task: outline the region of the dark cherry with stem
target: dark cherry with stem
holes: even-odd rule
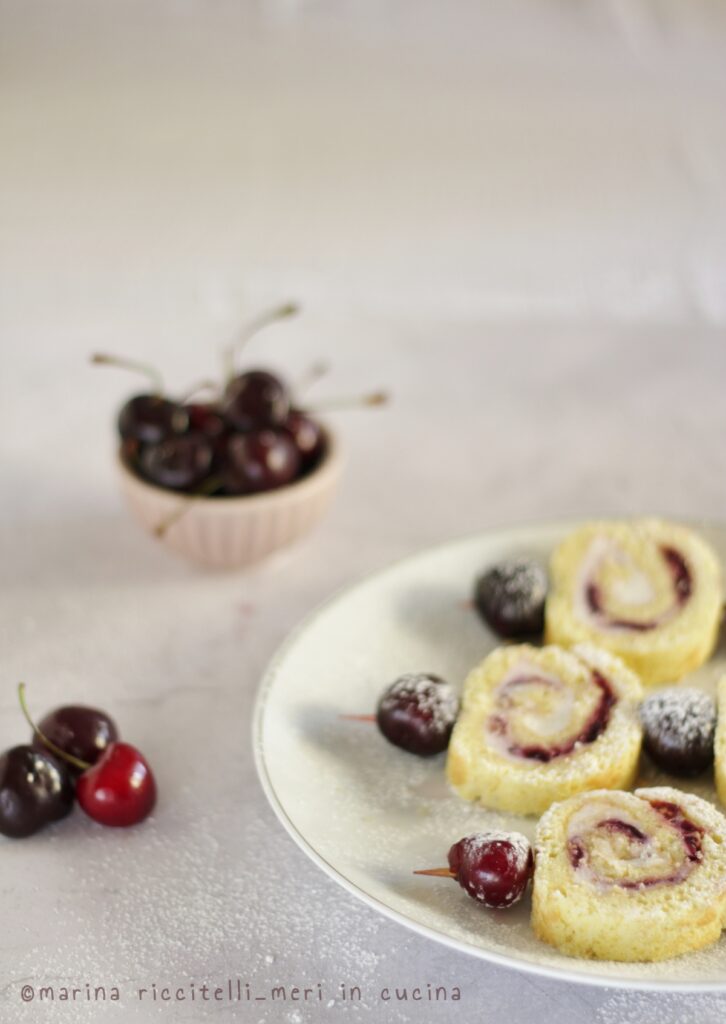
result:
[[[274,489],[289,483],[299,475],[301,464],[301,457],[291,438],[281,431],[262,429],[244,435],[234,434],[230,435],[220,456],[220,477],[225,494],[233,495],[251,494]]]
[[[163,396],[163,381],[157,370],[145,364],[112,355],[97,353],[90,358],[95,365],[107,365],[135,371],[146,375],[152,383],[153,392],[136,395],[126,402],[120,411],[118,419],[118,430],[123,441],[131,441],[143,444],[154,444],[175,433],[183,433],[189,426],[188,414],[183,407]]]
[[[214,443],[226,433],[228,426],[219,408],[215,403],[194,402],[185,404],[184,408],[189,418],[189,431],[198,432]]]
[[[263,328],[279,320],[295,315],[300,310],[296,303],[289,302],[264,313],[244,327],[242,333],[225,352],[225,360],[227,371],[227,383],[221,409],[224,417],[233,429],[243,433],[263,427],[276,427],[284,423],[290,408],[290,395],[287,387],[276,375],[264,370],[257,369],[234,375],[234,360],[238,350]]]
[[[325,445],[325,435],[321,424],[311,416],[299,409],[292,408],[283,424],[283,431],[290,436],[300,455],[303,467],[308,470],[319,461],[324,451]]]
[[[534,871],[534,857],[529,841],[519,833],[490,832],[475,834],[461,839],[450,848],[448,855],[448,867],[413,871],[414,874],[450,878],[456,881],[476,900],[488,908],[499,909],[507,908],[520,900]]]
[[[192,491],[201,484],[210,473],[213,463],[215,451],[212,440],[200,432],[192,432],[168,437],[157,444],[145,446],[139,455],[139,470],[146,479],[163,488],[180,491]]]
[[[74,792],[72,780],[66,766],[47,751],[39,751],[27,745],[19,745],[0,756],[0,833],[11,838],[22,838],[32,835],[46,825],[63,818],[71,812],[74,801]]]
[[[104,711],[81,705],[70,705],[57,708],[42,718],[38,726],[38,731],[34,730],[31,742],[33,749],[47,754],[48,748],[39,735],[40,733],[63,753],[88,764],[95,764],[111,744],[118,740],[119,734],[115,722]],[[69,763],[68,768],[73,777],[81,770]]]
[[[127,827],[141,822],[150,814],[156,802],[157,792],[155,780],[150,767],[140,752],[130,744],[113,740],[94,764],[68,754],[54,744],[34,723],[27,708],[24,684],[20,683],[18,690],[21,707],[30,727],[50,752],[81,772],[76,784],[76,795],[79,804],[86,814],[94,820],[106,826]]]
[[[243,433],[263,427],[278,427],[284,423],[290,410],[290,394],[285,384],[276,375],[264,370],[251,370],[234,377],[227,386],[223,404],[223,413],[226,420],[234,430]]]

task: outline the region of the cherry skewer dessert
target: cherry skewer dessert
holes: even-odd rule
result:
[[[18,693],[21,709],[33,731],[34,741],[45,747],[45,753],[38,756],[57,759],[76,772],[75,793],[79,804],[88,816],[105,826],[126,827],[142,822],[152,811],[156,803],[157,791],[154,776],[145,758],[134,746],[119,740],[115,725],[107,715],[94,709],[75,707],[61,708],[43,720],[60,742],[54,742],[33,720],[26,704],[25,685],[20,683]],[[77,756],[73,751],[83,751],[84,757]]]
[[[346,720],[376,723],[381,733],[390,743],[418,756],[426,757],[436,755],[447,748],[459,708],[459,702],[452,686],[436,675],[429,673],[408,673],[395,680],[383,693],[378,703],[375,715],[341,715]]]
[[[413,874],[449,878],[458,882],[470,896],[486,907],[494,909],[508,908],[520,900],[526,889],[534,869],[534,860],[531,844],[521,833],[486,832],[467,836],[452,845],[448,853],[448,867],[418,870]]]

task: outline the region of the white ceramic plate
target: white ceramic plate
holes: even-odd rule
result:
[[[444,775],[444,755],[431,759],[418,759],[387,744],[373,725],[341,720],[340,714],[372,712],[382,688],[404,671],[432,671],[460,685],[468,669],[498,643],[468,604],[474,577],[489,564],[505,555],[524,554],[545,559],[573,524],[504,530],[457,541],[419,554],[374,575],[339,594],[315,612],[292,634],[269,667],[259,695],[253,724],[256,761],[263,787],[279,819],[299,845],[324,871],[359,898],[404,925],[459,950],[526,971],[576,981],[645,989],[726,989],[726,937],[707,950],[659,964],[621,964],[570,959],[537,940],[529,926],[529,900],[508,911],[484,911],[452,881],[413,876],[412,869],[443,865],[449,844],[469,832],[486,827],[515,828],[532,836],[535,820],[498,814],[464,803],[448,790]],[[726,662],[723,642],[715,658],[691,679],[710,690]],[[715,546],[726,563],[726,528],[700,527],[701,531]],[[687,787],[714,799],[709,780]],[[646,781],[673,781],[644,768]]]

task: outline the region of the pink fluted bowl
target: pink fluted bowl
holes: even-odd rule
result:
[[[123,491],[133,516],[149,534],[173,553],[209,569],[230,569],[243,567],[259,561],[272,553],[293,543],[310,532],[324,516],[337,490],[342,468],[342,459],[337,438],[326,429],[326,450],[321,462],[311,473],[300,480],[275,490],[241,497],[190,497],[149,484],[131,471],[119,455],[118,461]]]

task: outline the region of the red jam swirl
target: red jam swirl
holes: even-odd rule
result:
[[[693,583],[691,571],[685,559],[675,548],[668,546],[661,546],[660,551],[670,571],[672,576],[676,607],[683,606],[692,595]],[[657,628],[660,623],[656,621],[641,622],[636,620],[622,619],[611,619],[605,611],[600,587],[595,583],[589,583],[585,590],[585,597],[589,609],[593,614],[603,618],[608,626],[635,631],[645,632]]]
[[[507,747],[507,752],[514,756],[546,763],[570,753],[576,746],[594,742],[607,727],[613,706],[617,703],[617,698],[607,679],[597,671],[593,671],[591,677],[592,683],[601,691],[598,703],[581,730],[570,739],[558,745],[548,746],[538,744],[524,745],[513,743]],[[501,715],[493,715],[489,721],[489,730],[498,735],[507,736],[507,719]],[[547,685],[547,681],[533,675],[512,680],[507,687],[536,682]]]
[[[665,801],[650,800],[650,806],[667,821],[670,826],[680,833],[688,863],[692,865],[702,862],[703,857],[702,843],[705,833],[704,829],[688,819],[677,804]],[[630,841],[639,845],[647,845],[650,840],[646,834],[630,823],[617,818],[607,818],[598,823],[595,828],[626,835]],[[628,890],[647,888],[655,885],[682,881],[690,871],[681,870],[670,875],[655,877],[648,877],[635,881],[608,881],[609,885]],[[582,868],[587,863],[587,850],[582,838],[577,835],[568,839],[567,850],[570,862],[574,870]]]

